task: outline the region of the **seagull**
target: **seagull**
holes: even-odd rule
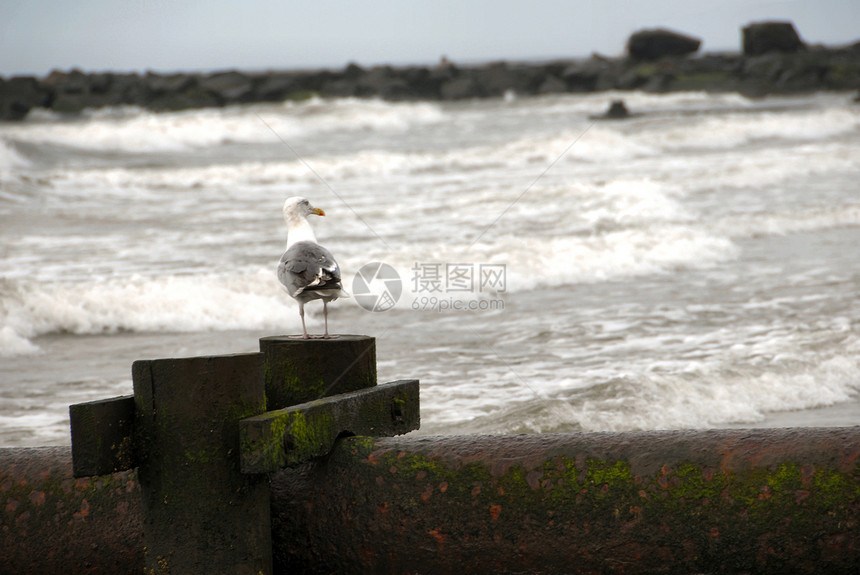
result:
[[[301,197],[291,197],[286,200],[283,207],[283,215],[288,228],[286,251],[281,258],[277,270],[278,277],[289,295],[298,302],[303,331],[302,339],[311,339],[307,331],[304,316],[304,304],[315,299],[322,299],[324,308],[325,333],[321,338],[330,339],[327,322],[327,303],[341,297],[350,297],[342,288],[340,269],[332,254],[325,248],[317,243],[313,230],[307,219],[309,215],[326,216],[324,211],[311,205],[308,199]]]

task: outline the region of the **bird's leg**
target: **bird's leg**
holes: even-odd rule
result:
[[[326,300],[323,300],[324,310],[324,317],[325,329],[324,338],[328,338],[330,337],[328,332],[327,319],[327,304]]]
[[[303,303],[299,301],[299,312],[302,324],[303,332],[303,339],[309,339],[308,333],[306,329]]]

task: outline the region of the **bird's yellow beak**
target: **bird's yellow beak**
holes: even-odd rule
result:
[[[325,216],[325,211],[319,208],[313,208],[312,211],[315,214],[321,216]]]

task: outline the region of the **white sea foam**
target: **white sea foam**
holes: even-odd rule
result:
[[[633,229],[614,232],[595,237],[559,238],[535,240],[523,240],[516,238],[504,240],[505,248],[491,257],[491,261],[507,262],[510,289],[517,290],[544,286],[612,280],[651,274],[666,274],[680,267],[706,267],[737,256],[737,248],[729,239],[709,235],[685,226],[652,227],[646,230]]]
[[[107,113],[89,114],[87,121],[41,118],[40,122],[7,128],[8,132],[20,140],[38,144],[51,144],[98,151],[147,152],[178,152],[232,143],[273,143],[280,138],[292,141],[320,133],[376,130],[394,132],[408,130],[411,126],[443,121],[445,116],[436,105],[427,103],[407,104],[392,104],[376,101],[349,99],[330,102],[317,101],[281,106],[236,107],[223,109],[207,109],[165,113],[126,109],[121,113]]]
[[[7,139],[0,137],[0,177],[8,176],[11,171],[29,166],[30,162],[22,155],[15,148]]]
[[[4,355],[12,356],[36,353],[39,348],[30,340],[40,335],[55,333],[88,334],[113,333],[127,331],[150,332],[185,332],[246,329],[289,329],[300,325],[295,306],[278,286],[272,271],[261,269],[230,277],[205,275],[153,277],[135,276],[95,282],[68,284],[34,284],[7,282],[0,308],[0,347]]]
[[[817,231],[856,226],[860,226],[860,204],[848,204],[836,206],[811,208],[813,209],[761,213],[722,219],[714,224],[715,229],[731,237],[748,237],[764,235],[782,235],[792,233]]]
[[[8,325],[4,325],[0,330],[0,357],[11,357],[36,354],[40,351],[39,347],[23,336],[16,332],[14,328]]]
[[[504,373],[491,373],[473,383],[475,395],[484,399],[480,402],[470,401],[464,390],[451,390],[457,397],[435,397],[425,402],[426,419],[434,421],[432,433],[442,429],[458,432],[485,433],[584,431],[627,431],[653,429],[707,428],[739,423],[753,424],[762,422],[770,413],[818,408],[856,399],[860,393],[860,366],[855,358],[837,355],[786,368],[776,366],[758,375],[732,369],[721,370],[717,365],[698,362],[680,373],[654,373],[630,371],[593,386],[583,386],[568,379],[543,375],[537,379],[521,375],[522,366]]]
[[[667,152],[677,152],[687,150],[718,149],[731,148],[768,140],[811,141],[826,139],[850,133],[860,127],[860,115],[848,108],[833,108],[826,110],[806,110],[786,112],[766,112],[755,114],[748,113],[704,116],[672,121],[657,133],[647,133],[647,141]]]

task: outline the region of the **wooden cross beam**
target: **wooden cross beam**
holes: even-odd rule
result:
[[[245,473],[270,473],[287,466],[295,465],[329,453],[338,437],[357,435],[383,437],[399,435],[418,428],[419,422],[418,380],[402,380],[354,392],[342,394],[240,420],[241,470]]]
[[[134,428],[135,410],[134,395],[128,395],[119,397],[70,405],[70,418],[74,477],[81,477],[107,474],[137,467],[137,461],[134,450]]]
[[[419,389],[418,380],[399,380],[363,390],[341,394],[240,420],[241,469],[243,473],[271,473],[282,467],[295,465],[329,453],[338,437],[356,435],[388,437],[402,434],[420,428]],[[72,441],[73,471],[75,478],[108,474],[138,467],[139,461],[135,444],[135,395],[128,395],[70,405]]]

